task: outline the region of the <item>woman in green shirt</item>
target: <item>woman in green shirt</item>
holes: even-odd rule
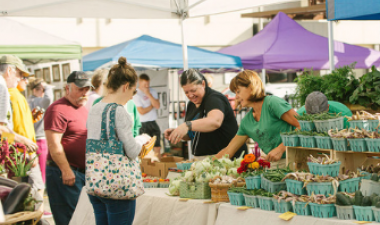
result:
[[[230,86],[230,90],[236,94],[236,102],[239,107],[250,107],[251,109],[243,119],[236,135],[231,141],[228,146],[219,152],[215,157],[220,158],[226,154],[233,156],[236,151],[245,143],[248,138],[251,138],[260,145],[259,146],[266,155],[265,160],[272,162],[279,162],[285,155],[286,148],[283,144],[280,135],[281,132],[289,131],[294,129],[294,127],[299,128],[299,124],[295,116],[297,113],[286,101],[276,96],[265,96],[264,86],[260,78],[256,72],[247,70],[241,72],[231,80]]]

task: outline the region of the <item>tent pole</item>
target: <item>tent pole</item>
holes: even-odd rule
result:
[[[183,54],[183,68],[184,70],[188,70],[188,58],[187,45],[185,35],[185,24],[186,14],[182,14],[181,23],[182,44]],[[188,159],[190,160],[193,158],[191,152],[192,152],[191,147],[191,141],[189,141],[187,142],[188,146]],[[179,98],[179,90],[180,82],[178,82],[178,100]],[[186,106],[187,104],[187,98],[186,100]],[[179,126],[179,122],[178,120],[178,124]],[[178,117],[179,119],[179,116]]]
[[[265,80],[266,76],[266,69],[262,69],[261,78],[262,82],[265,88],[266,82],[266,78]]]
[[[333,30],[333,26],[332,21],[328,21],[328,31],[329,49],[329,63],[330,73],[335,69],[334,54],[334,45]]]

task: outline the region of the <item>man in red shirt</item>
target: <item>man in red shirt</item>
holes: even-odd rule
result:
[[[44,119],[44,127],[49,151],[46,170],[46,186],[49,199],[50,205],[56,225],[68,225],[77,204],[82,188],[85,184],[85,157],[87,132],[86,125],[88,110],[83,106],[86,104],[88,95],[91,85],[91,77],[87,74],[81,71],[74,71],[67,77],[66,96],[56,101],[47,109]]]

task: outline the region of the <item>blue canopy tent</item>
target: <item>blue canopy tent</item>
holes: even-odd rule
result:
[[[380,0],[363,0],[357,1],[359,0],[326,0],[326,13],[328,21],[339,20],[380,20]]]
[[[135,39],[96,51],[83,57],[83,67],[84,71],[92,71],[108,63],[117,61],[120,56],[126,57],[128,62],[134,65],[144,65],[148,67],[173,68],[183,69],[182,47],[181,45],[155,38],[147,35],[143,35]],[[236,56],[227,55],[189,46],[188,48],[189,68],[204,69],[229,68],[240,68],[242,65],[240,58]]]
[[[333,37],[332,21],[337,20],[380,20],[380,0],[326,0],[326,13],[328,21],[329,31],[329,51],[330,65],[330,69],[334,69],[333,48],[334,50]]]

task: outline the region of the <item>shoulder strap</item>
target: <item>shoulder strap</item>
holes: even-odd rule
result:
[[[101,130],[101,139],[107,140],[108,139],[107,134],[107,115],[108,111],[111,106],[116,105],[115,103],[109,103],[111,104],[107,104],[103,111],[102,115]]]
[[[109,128],[110,132],[109,130],[109,138],[110,140],[114,140],[117,139],[116,134],[116,128],[115,124],[116,118],[116,110],[119,105],[117,104],[113,104],[115,105],[112,105],[110,113]]]

